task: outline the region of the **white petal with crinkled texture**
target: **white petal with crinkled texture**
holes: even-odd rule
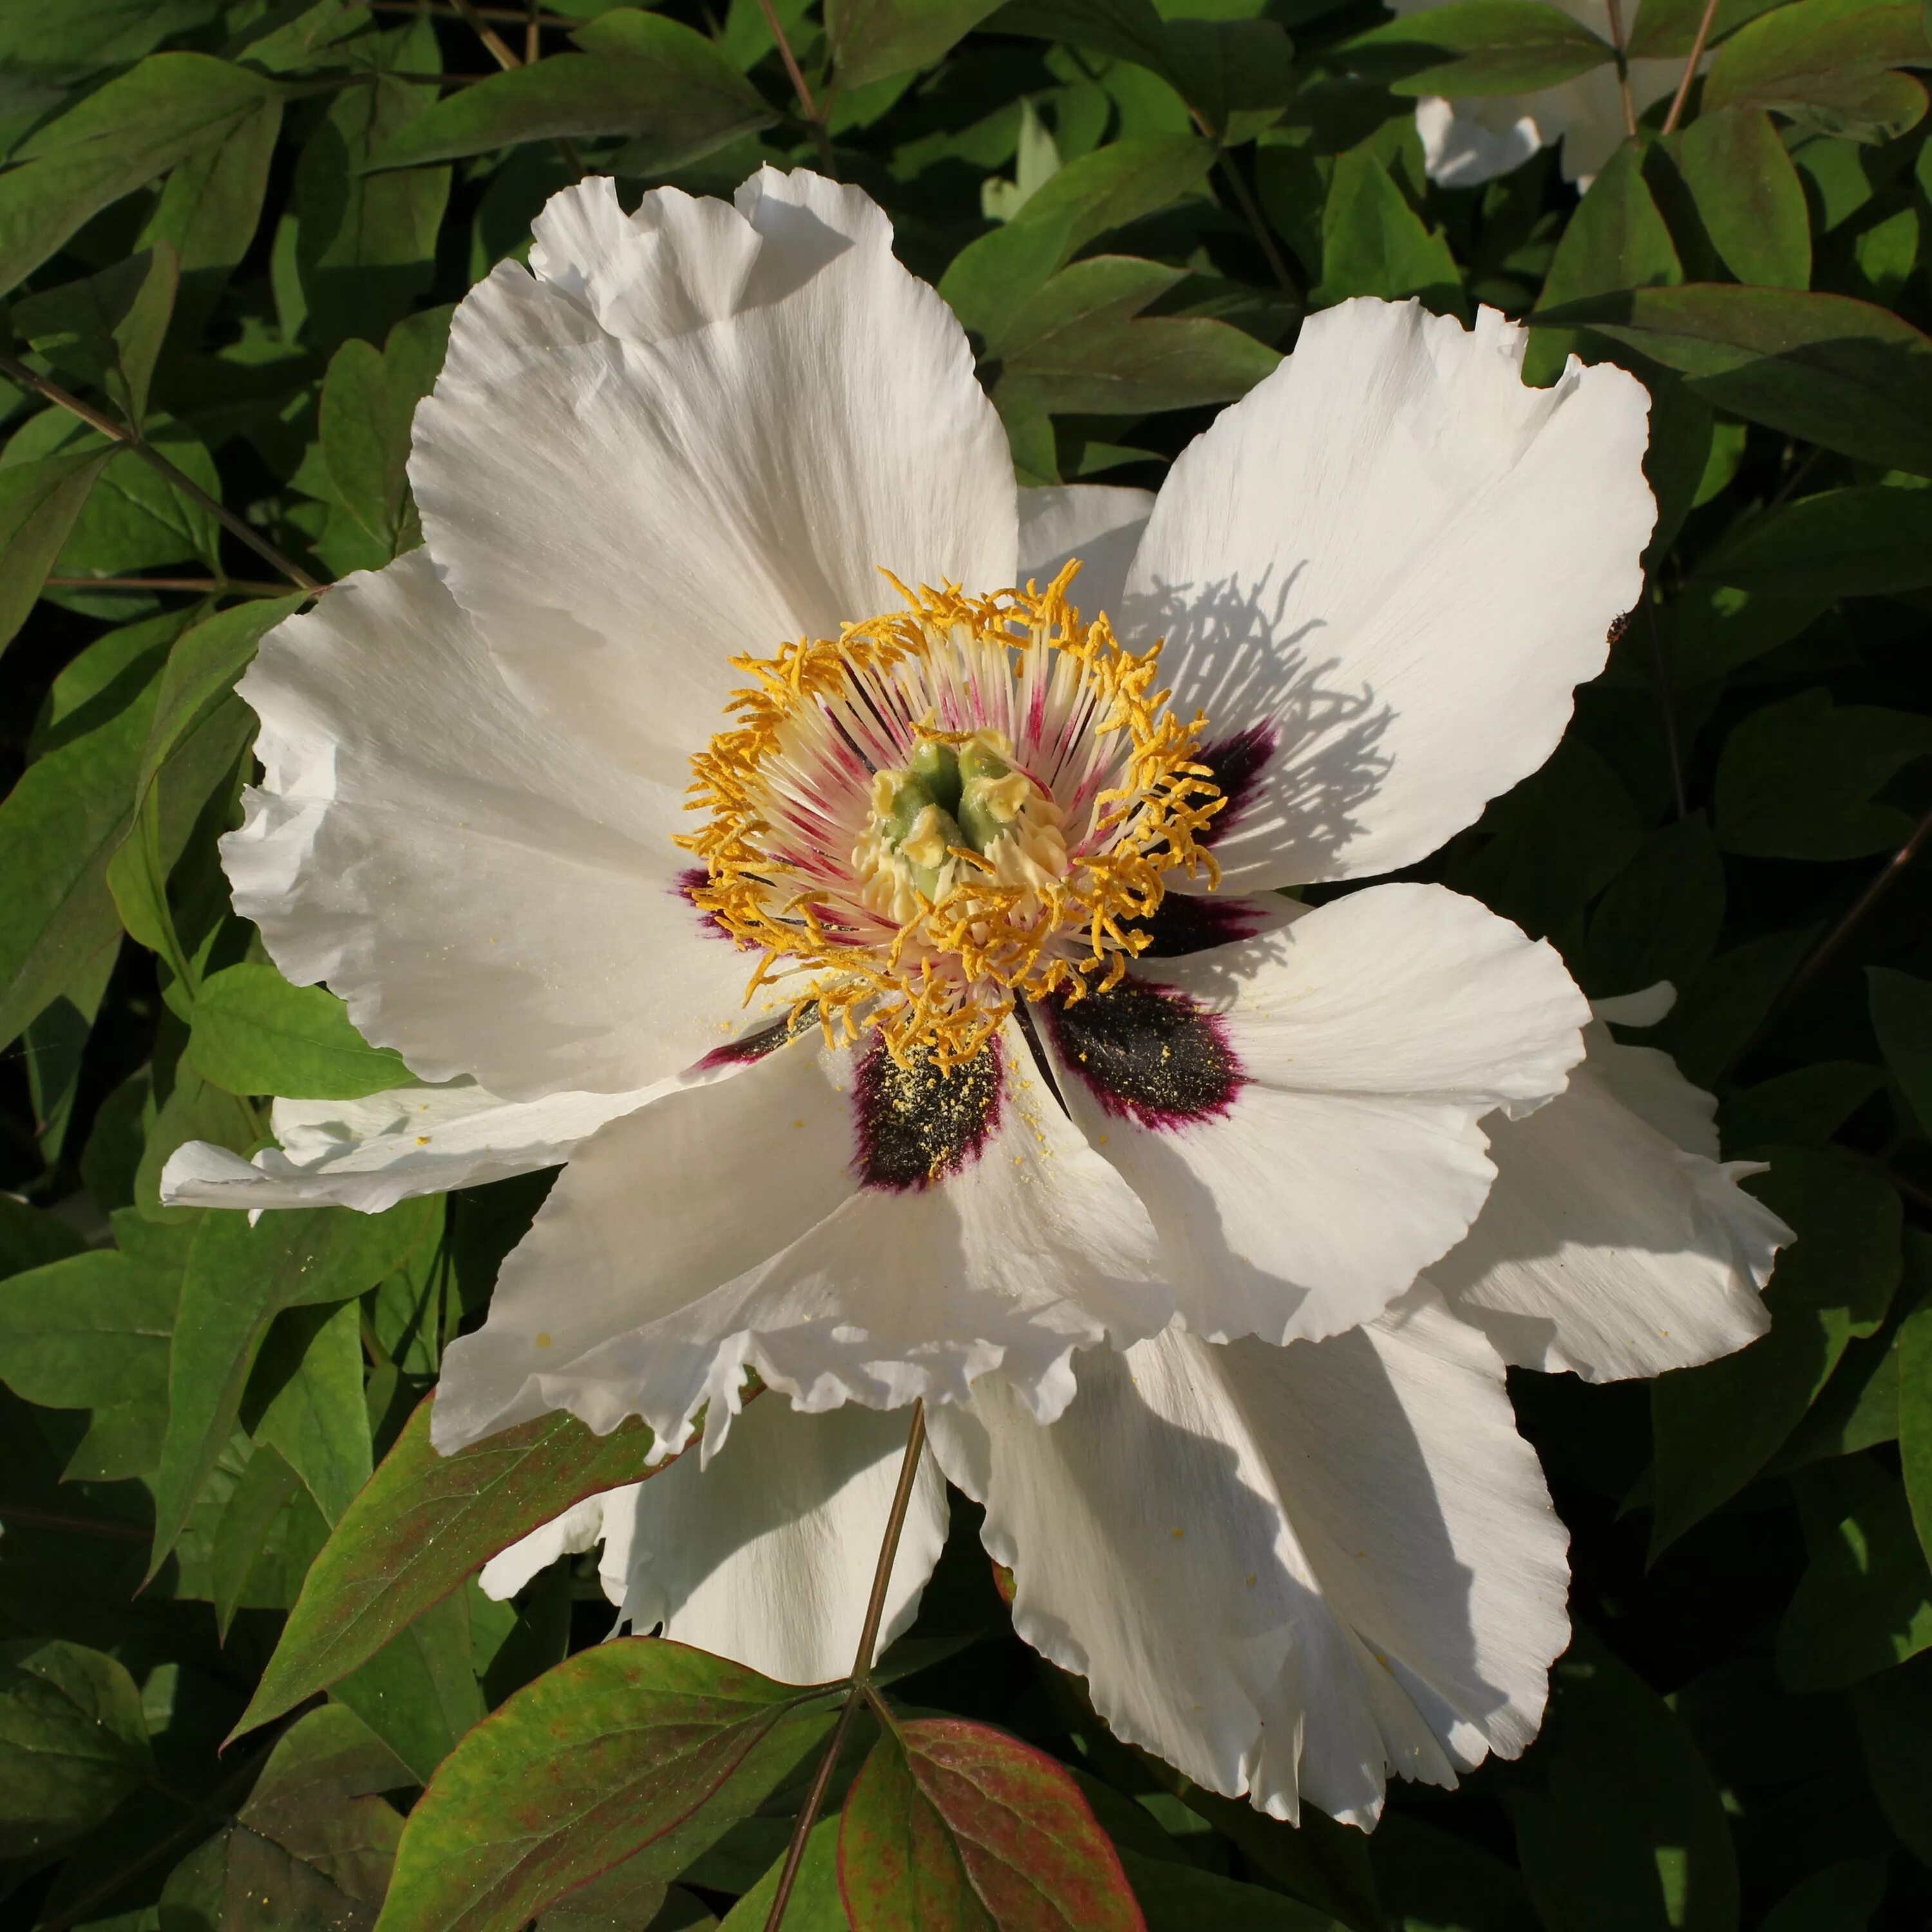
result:
[[[729,1444],[706,1466],[688,1455],[650,1480],[611,1498],[606,1521],[623,1537],[620,1616],[640,1633],[661,1626],[662,1635],[738,1661],[783,1682],[814,1684],[846,1675],[852,1667],[908,1434],[908,1414],[850,1407],[825,1414],[799,1414],[775,1394],[749,1404],[733,1426]],[[922,1458],[893,1568],[879,1640],[887,1644],[909,1626],[946,1536],[947,1512],[944,1480],[928,1454]]]
[[[1164,484],[1130,572],[1119,629],[1135,649],[1165,635],[1162,670],[1179,714],[1207,713],[1204,753],[1230,795],[1213,841],[1226,881],[1237,890],[1388,872],[1424,856],[1548,757],[1571,715],[1573,687],[1602,669],[1611,628],[1636,602],[1655,506],[1642,473],[1648,400],[1636,379],[1612,366],[1572,364],[1552,388],[1528,388],[1520,376],[1526,332],[1486,308],[1472,330],[1420,307],[1360,298],[1308,318],[1292,355],[1183,452]]]
[[[1173,1330],[1118,1355],[1101,1351],[1079,1358],[1079,1396],[1051,1429],[1032,1424],[993,1376],[979,1386],[971,1409],[934,1413],[932,1442],[949,1477],[986,1505],[986,1544],[1016,1575],[1015,1626],[1044,1655],[1086,1679],[1096,1707],[1118,1737],[1153,1750],[1208,1787],[1291,1819],[1304,1797],[1334,1816],[1366,1825],[1376,1817],[1389,1772],[1448,1785],[1488,1752],[1518,1754],[1539,1724],[1550,1664],[1567,1644],[1565,1532],[1551,1507],[1534,1454],[1516,1431],[1499,1359],[1423,1288],[1382,1320],[1341,1337],[1278,1348],[1249,1341],[1220,1348]]]
[[[629,1487],[622,1491],[604,1492],[580,1500],[562,1514],[497,1553],[484,1565],[478,1580],[486,1596],[501,1601],[517,1594],[542,1570],[565,1554],[578,1554],[592,1548],[604,1539],[606,1508],[614,1498],[629,1496]]]
[[[1120,486],[1075,484],[1027,488],[1018,491],[1018,583],[1036,579],[1043,587],[1076,556],[1082,566],[1070,594],[1088,618],[1100,611],[1114,615],[1120,609],[1128,570],[1156,500],[1150,491]]]
[[[410,473],[428,544],[455,595],[483,628],[510,679],[542,709],[620,763],[680,785],[745,676],[729,663],[898,606],[882,567],[912,585],[950,580],[988,590],[1010,582],[1015,555],[1015,488],[1006,435],[974,373],[964,334],[941,298],[897,263],[887,217],[858,189],[766,168],[744,184],[735,206],[661,188],[626,217],[609,179],[589,180],[554,197],[536,224],[531,270],[504,262],[458,308],[444,371],[416,416]]]
[[[1173,1310],[1152,1230],[1129,1186],[1085,1144],[1032,1074],[1016,1029],[1008,1029],[1000,1104],[977,1154],[933,1184],[900,1190],[866,1182],[855,1114],[854,1052],[802,1039],[721,1083],[673,1094],[583,1143],[500,1276],[485,1326],[447,1351],[434,1413],[434,1441],[445,1451],[552,1408],[566,1408],[600,1432],[641,1414],[668,1450],[683,1447],[694,1411],[709,1400],[705,1457],[722,1445],[748,1366],[806,1410],[965,1398],[970,1379],[999,1366],[1042,1416],[1056,1413],[1072,1393],[1070,1353],[1109,1337],[1123,1342],[1162,1327]]]
[[[1480,1327],[1510,1363],[1547,1371],[1574,1370],[1594,1382],[1648,1376],[1708,1360],[1747,1346],[1770,1325],[1760,1293],[1792,1231],[1736,1183],[1760,1165],[1718,1162],[1710,1098],[1690,1085],[1662,1052],[1618,1044],[1600,1022],[1586,1029],[1588,1057],[1557,1100],[1524,1120],[1490,1124],[1497,1180],[1470,1234],[1429,1273],[1457,1316]]]
[[[1532,1108],[1562,1089],[1588,1011],[1554,952],[1472,901],[1437,886],[1393,884],[1356,892],[1251,940],[1136,967],[1122,988],[1045,1015],[1066,1100],[1090,1142],[1133,1184],[1161,1237],[1183,1318],[1192,1330],[1218,1340],[1250,1334],[1274,1342],[1333,1334],[1375,1316],[1463,1235],[1480,1208],[1492,1174],[1478,1119],[1497,1107]],[[1232,1053],[1243,1078],[1222,1102],[1204,1107],[1190,1058]],[[1172,1000],[1149,1005],[1148,982],[1178,996],[1186,1023],[1171,1028]]]
[[[1424,97],[1416,102],[1415,125],[1423,147],[1426,170],[1430,178],[1443,187],[1456,188],[1480,184],[1513,171],[1544,145],[1537,121],[1526,115],[1457,112],[1455,104],[1441,97]],[[1465,102],[1464,109],[1485,107],[1486,103]],[[1513,109],[1517,104],[1508,98],[1506,108]]]
[[[351,1100],[276,1100],[272,1122],[280,1146],[262,1150],[250,1161],[217,1145],[191,1142],[175,1151],[163,1170],[160,1192],[164,1204],[249,1209],[336,1204],[379,1214],[400,1200],[560,1166],[579,1143],[607,1122],[648,1103],[662,1088],[620,1095],[565,1093],[532,1102],[511,1102],[467,1082],[392,1090]]]
[[[628,1094],[671,1076],[722,1040],[734,1022],[742,963],[680,889],[685,857],[670,842],[687,824],[682,794],[616,767],[536,716],[505,685],[476,632],[418,549],[378,573],[354,575],[272,632],[238,689],[261,717],[262,785],[248,794],[246,820],[220,846],[238,914],[256,922],[276,964],[296,983],[327,982],[369,1041],[399,1049],[413,1072],[434,1082],[470,1075],[494,1094],[524,1100],[573,1090]]]

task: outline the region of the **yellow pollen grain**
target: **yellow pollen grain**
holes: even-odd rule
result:
[[[694,758],[688,808],[708,814],[704,829],[676,842],[703,861],[706,878],[688,896],[739,946],[760,955],[745,995],[782,980],[804,982],[791,1000],[794,1015],[812,1006],[830,1045],[875,1030],[901,1066],[923,1051],[949,1069],[976,1055],[1022,999],[1078,998],[1112,988],[1149,940],[1144,928],[1175,869],[1218,884],[1218,868],[1200,840],[1225,801],[1197,754],[1207,720],[1176,718],[1154,682],[1161,646],[1136,654],[1120,646],[1104,614],[1086,622],[1067,597],[1077,561],[1048,585],[973,596],[957,588],[899,590],[907,608],[847,626],[838,640],[800,640],[770,657],[733,659],[754,682],[729,700],[734,724]],[[1094,796],[1088,834],[1064,876],[1010,884],[998,869],[916,829],[900,850],[942,878],[936,899],[918,895],[916,916],[902,916],[890,943],[858,943],[825,916],[826,887],[775,858],[766,838],[781,810],[788,733],[824,728],[854,691],[887,686],[905,691],[961,652],[980,666],[1004,662],[1015,678],[1073,676],[1094,741],[1114,740],[1106,770],[1120,780]],[[994,817],[1018,812],[1034,782],[1018,771],[987,789]],[[929,708],[920,730],[963,743],[974,734],[934,732]]]
[[[416,1136],[416,1144],[420,1146],[424,1146],[430,1144],[431,1136],[426,1135]]]
[[[1176,1540],[1180,1540],[1184,1538],[1185,1532],[1184,1528],[1176,1527],[1171,1532],[1172,1537]]]
[[[534,1346],[539,1348],[547,1348],[551,1346],[553,1338],[548,1332],[539,1332],[534,1338]]]

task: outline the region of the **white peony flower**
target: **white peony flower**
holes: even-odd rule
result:
[[[857,190],[766,170],[728,206],[658,190],[627,218],[606,181],[560,194],[539,219],[530,270],[506,262],[462,304],[411,460],[426,547],[342,585],[271,635],[242,688],[260,716],[263,782],[224,850],[236,902],[292,980],[330,984],[428,1084],[349,1103],[280,1100],[268,1154],[184,1148],[164,1176],[170,1201],[253,1208],[333,1201],[372,1212],[404,1196],[567,1162],[477,1331],[448,1350],[434,1426],[446,1450],[560,1406],[602,1431],[637,1413],[675,1450],[708,1403],[702,1456],[573,1510],[489,1566],[494,1591],[602,1539],[607,1588],[631,1619],[799,1682],[848,1668],[904,1432],[890,1408],[927,1397],[932,1442],[895,1572],[887,1634],[908,1623],[945,1533],[944,1476],[986,1504],[988,1546],[1016,1573],[1018,1629],[1088,1684],[1108,1722],[1218,1790],[1372,1821],[1388,1768],[1437,1780],[1532,1735],[1566,1629],[1564,1534],[1510,1412],[1504,1359],[1616,1376],[1705,1358],[1751,1339],[1778,1225],[1732,1185],[1677,1076],[1593,1030],[1558,956],[1472,901],[1426,884],[1372,885],[1311,909],[1274,889],[1383,874],[1423,857],[1548,755],[1641,581],[1646,400],[1627,374],[1575,363],[1546,391],[1521,383],[1522,332],[1486,310],[1472,332],[1410,304],[1352,302],[1308,320],[1292,356],[1182,454],[1162,490],[1016,488],[1005,438],[950,312],[895,262],[886,218]],[[776,1391],[737,1413],[747,1369]]]
[[[1616,68],[1608,62],[1564,82],[1529,93],[1418,100],[1414,116],[1430,178],[1443,187],[1469,188],[1508,173],[1544,147],[1562,142],[1561,166],[1564,180],[1589,184],[1628,134]],[[1674,92],[1684,73],[1682,58],[1639,58],[1627,62],[1632,104],[1636,114]],[[1606,0],[1551,0],[1554,5],[1608,42],[1612,39]],[[1398,17],[1425,13],[1448,0],[1387,0]],[[1626,26],[1636,11],[1634,4],[1627,10]]]

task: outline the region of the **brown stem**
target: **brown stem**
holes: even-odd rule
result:
[[[1255,200],[1231,154],[1223,151],[1218,158],[1220,172],[1284,292],[1294,302],[1298,311],[1304,306],[1301,293],[1258,203]]]
[[[1695,75],[1713,26],[1720,0],[1707,0],[1686,64],[1685,68],[1661,129],[1662,135],[1667,136],[1674,132],[1680,122]]]
[[[1830,932],[1806,956],[1777,994],[1760,1022],[1726,1064],[1735,1065],[1837,953],[1853,930],[1908,868],[1932,834],[1932,810],[1928,812]]]
[[[502,70],[515,70],[523,64],[518,56],[478,10],[471,0],[451,0],[458,15],[471,27]]]
[[[530,0],[527,20],[526,25],[524,58],[526,64],[534,64],[541,56],[542,15],[538,0]]]
[[[152,1532],[138,1527],[101,1520],[70,1516],[9,1504],[0,1504],[0,1522],[88,1535],[109,1540],[130,1541],[145,1544],[152,1542]]]
[[[1606,0],[1618,77],[1619,92],[1628,136],[1634,140],[1637,133],[1636,114],[1629,76],[1620,0]]]
[[[810,130],[818,153],[822,171],[830,178],[836,179],[836,170],[826,126],[830,110],[830,95],[824,110],[817,102],[779,21],[772,0],[759,0],[760,10],[775,42],[804,118]]]
[[[892,1571],[926,1437],[923,1401],[915,1401],[898,1482],[889,1514],[851,1676],[850,1688],[832,1738],[817,1772],[788,1845],[786,1860],[766,1923],[766,1932],[779,1932],[808,1838],[849,1729],[860,1705],[871,1695],[870,1676]]]
[[[286,591],[284,584],[249,579],[149,577],[102,577],[50,575],[44,580],[47,586],[58,589],[194,592],[202,595],[230,592],[252,596],[278,596]]]
[[[163,476],[178,491],[203,506],[236,536],[304,592],[315,593],[322,587],[315,580],[183,473],[140,436],[96,410],[8,355],[0,354],[0,373],[72,413],[110,439],[127,447]]]

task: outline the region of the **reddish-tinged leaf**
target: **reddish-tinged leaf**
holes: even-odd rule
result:
[[[672,1876],[805,1766],[832,1724],[836,1692],[808,1693],[668,1640],[631,1638],[610,1642],[571,1658],[526,1687],[465,1736],[439,1768],[408,1820],[377,1932],[518,1932],[536,1913],[628,1859],[632,1880]]]
[[[430,1444],[430,1398],[424,1399],[375,1474],[352,1502],[309,1573],[274,1656],[236,1732],[266,1722],[357,1669],[424,1610],[451,1593],[488,1558],[585,1497],[645,1478],[654,1440],[651,1430],[634,1418],[602,1438],[568,1414],[554,1412],[444,1456]]]
[[[855,1932],[1145,1932],[1144,1920],[1115,1852],[1071,1777],[1050,1757],[1004,1733],[958,1719],[910,1721],[881,1736],[853,1786],[844,1809],[838,1849],[840,1886]]]

